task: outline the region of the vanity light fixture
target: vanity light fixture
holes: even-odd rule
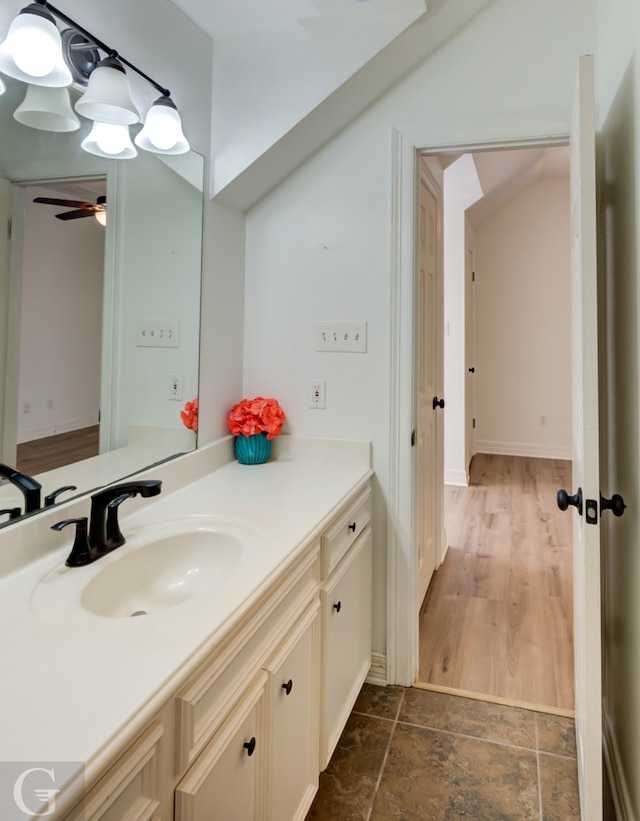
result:
[[[69,85],[72,79],[70,71],[63,59],[61,37],[52,14],[44,8],[42,4],[33,3],[24,8],[11,23],[5,39],[0,46],[0,71],[9,76],[25,82],[54,87],[63,87]]]
[[[137,156],[137,152],[130,138],[128,126],[124,124],[105,123],[96,121],[87,137],[82,141],[81,146],[86,152],[102,157],[112,159],[130,159]]]
[[[169,91],[46,0],[36,0],[21,11],[11,24],[5,40],[0,46],[0,72],[36,87],[41,86],[65,88],[70,85],[84,93],[75,105],[76,113],[95,122],[92,129],[81,145],[88,152],[110,158],[125,159],[137,156],[128,131],[128,126],[140,122],[140,116],[131,95],[126,69],[132,71],[162,94],[149,109],[144,126],[136,138],[137,145],[147,151],[162,154],[184,154],[191,148],[183,133],[181,119]],[[24,103],[14,112],[16,120],[32,127],[55,131],[73,131],[74,115],[69,116],[65,102],[60,97],[58,103],[45,103],[42,96],[28,90]],[[59,33],[56,18],[71,27]],[[100,52],[108,55],[100,60]],[[0,78],[0,94],[4,86]]]
[[[15,111],[13,117],[19,122],[30,127],[51,132],[70,132],[80,129],[80,121],[71,108],[68,89],[63,88],[28,85],[24,100]]]
[[[91,73],[86,90],[75,105],[75,110],[86,118],[103,123],[123,125],[129,125],[139,122],[140,117],[131,96],[131,92],[124,67],[115,57],[109,57],[100,61]]]
[[[176,107],[170,97],[162,96],[155,101],[147,113],[144,126],[134,139],[135,144],[148,151],[163,154],[175,155],[189,152],[189,144],[183,133],[181,119]]]

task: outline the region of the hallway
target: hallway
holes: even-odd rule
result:
[[[445,561],[434,574],[420,614],[420,658],[419,681],[440,688],[469,692],[567,714],[573,710],[573,621],[571,515],[560,513],[555,502],[558,488],[571,486],[571,462],[559,460],[477,454],[472,461],[470,487],[446,487],[445,517],[449,548]]]

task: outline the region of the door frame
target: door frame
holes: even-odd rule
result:
[[[58,175],[28,176],[19,175],[7,181],[9,188],[9,221],[11,226],[6,277],[0,284],[6,303],[5,315],[0,324],[5,349],[0,368],[0,374],[3,378],[0,399],[4,410],[0,415],[0,453],[5,460],[14,465],[17,445],[20,348],[24,218],[24,204],[27,190],[36,186],[52,186],[105,180],[107,201],[115,201],[117,189],[114,170],[102,172]],[[115,326],[118,319],[117,308],[117,293],[118,275],[117,271],[115,219],[111,218],[105,229],[105,250],[103,268],[103,315],[101,366],[102,372],[101,387],[100,452],[109,449],[106,437],[111,428],[111,413],[114,373]]]
[[[562,117],[553,112],[498,120],[494,118],[439,123],[436,128],[429,125],[414,130],[392,129],[390,344],[391,363],[390,370],[389,487],[387,541],[387,616],[386,679],[388,683],[410,686],[418,679],[419,649],[417,585],[415,581],[418,567],[414,483],[415,457],[411,442],[414,419],[414,362],[418,331],[415,320],[414,297],[417,238],[416,232],[420,175],[419,155],[568,144],[571,125],[571,112],[569,108]]]

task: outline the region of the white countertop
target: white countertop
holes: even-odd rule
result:
[[[66,610],[43,617],[34,611],[32,596],[35,586],[53,572],[60,573],[73,539],[73,526],[60,533],[61,547],[0,579],[0,728],[0,761],[82,761],[88,783],[92,781],[124,743],[129,743],[183,681],[186,669],[195,667],[241,616],[264,588],[311,540],[317,537],[347,497],[354,495],[372,474],[368,466],[311,461],[274,461],[258,466],[246,466],[233,462],[174,492],[145,500],[132,515],[125,515],[126,503],[121,509],[121,529],[129,541],[114,553],[85,568],[64,568],[63,572],[77,575],[94,573],[96,566],[135,545],[137,528],[158,521],[203,514],[246,520],[259,531],[259,550],[249,567],[229,578],[222,589],[161,612],[138,618],[106,618],[84,612],[74,621]]]

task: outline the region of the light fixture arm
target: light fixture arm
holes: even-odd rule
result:
[[[165,97],[170,97],[170,91],[159,84],[149,76],[113,49],[99,39],[63,12],[59,10],[47,0],[34,0],[35,4],[43,7],[56,17],[74,29],[99,49],[105,52],[110,57],[116,58],[157,90]]]

